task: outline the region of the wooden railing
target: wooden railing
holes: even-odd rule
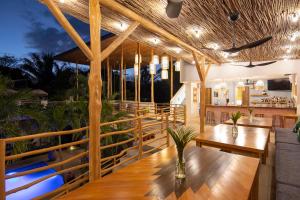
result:
[[[63,175],[70,172],[75,175],[72,180],[68,181],[61,187],[51,192],[34,199],[50,199],[59,197],[79,187],[89,181],[89,165],[88,144],[89,140],[88,133],[88,127],[84,127],[79,129],[64,131],[43,133],[18,137],[2,139],[0,141],[0,200],[5,199],[6,196],[28,188],[56,175]],[[179,125],[185,124],[185,107],[180,105],[162,106],[153,105],[136,111],[134,117],[111,122],[101,123],[100,147],[101,155],[100,170],[101,176],[107,175],[127,165],[164,148],[170,145],[170,138],[167,132],[168,127],[176,128]],[[26,160],[27,158],[37,156],[44,156],[45,159],[47,153],[56,151],[60,154],[58,161],[48,163],[49,165],[21,172],[6,175],[6,164],[22,159]],[[61,137],[68,135],[74,135],[81,134],[80,139],[63,144],[59,143],[20,153],[13,154],[6,149],[19,142],[30,141],[35,139],[50,138],[60,138],[56,141],[61,141]],[[43,171],[51,168],[57,171],[32,182],[5,192],[5,180]],[[79,152],[74,155],[61,156],[69,147],[78,147]]]

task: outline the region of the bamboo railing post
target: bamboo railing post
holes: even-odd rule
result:
[[[123,66],[124,62],[123,64],[124,61],[123,56],[124,52],[123,47],[123,43],[121,46],[121,57],[120,72],[120,89],[121,93],[120,91],[121,97],[121,103],[122,103],[124,99],[123,84]]]
[[[5,200],[6,198],[5,191],[6,193],[5,188],[5,158],[6,144],[4,139],[0,139],[0,200]]]
[[[138,158],[141,159],[142,157],[143,151],[142,147],[143,149],[143,137],[142,128],[141,117],[139,117],[138,120],[138,128],[139,134],[138,132],[139,136],[139,153]]]
[[[168,131],[166,130],[166,133],[167,147],[171,146],[170,145],[170,139]],[[166,118],[166,129],[168,129],[169,127],[169,116],[167,113]]]
[[[164,115],[162,111],[161,114],[161,136],[163,134],[164,124],[163,125],[164,116],[162,115]]]
[[[140,109],[141,96],[140,92],[141,88],[141,59],[140,61],[141,56],[140,47],[140,43],[138,43],[138,109]]]

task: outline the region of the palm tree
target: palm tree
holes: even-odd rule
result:
[[[55,73],[58,69],[59,68],[58,64],[54,61],[54,58],[52,54],[44,54],[40,55],[35,53],[31,53],[30,58],[25,58],[23,59],[23,63],[21,66],[21,68],[34,85],[35,86],[46,91],[50,89],[54,79],[55,79]]]

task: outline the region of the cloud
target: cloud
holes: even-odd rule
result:
[[[34,12],[31,10],[26,10],[22,15],[28,23],[28,31],[24,34],[26,45],[26,47],[31,48],[39,52],[59,53],[69,49],[75,47],[74,43],[67,33],[65,31],[58,23],[54,17],[52,16],[48,10],[44,10],[39,12]],[[89,25],[82,22],[68,15],[67,17],[69,21],[85,41],[89,41]]]

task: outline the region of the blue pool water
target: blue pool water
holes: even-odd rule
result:
[[[62,186],[64,183],[63,177],[60,175],[56,175],[37,184],[29,188],[10,195],[5,199],[10,200],[28,200],[46,193],[54,190]],[[54,169],[50,169],[46,170],[18,177],[9,179],[5,181],[6,187],[6,191],[19,187],[32,182],[43,177],[56,172]],[[47,164],[43,162],[39,162],[34,164],[23,167],[16,169],[7,171],[6,174],[9,175],[19,172],[21,172],[41,167],[46,166],[47,166]]]

